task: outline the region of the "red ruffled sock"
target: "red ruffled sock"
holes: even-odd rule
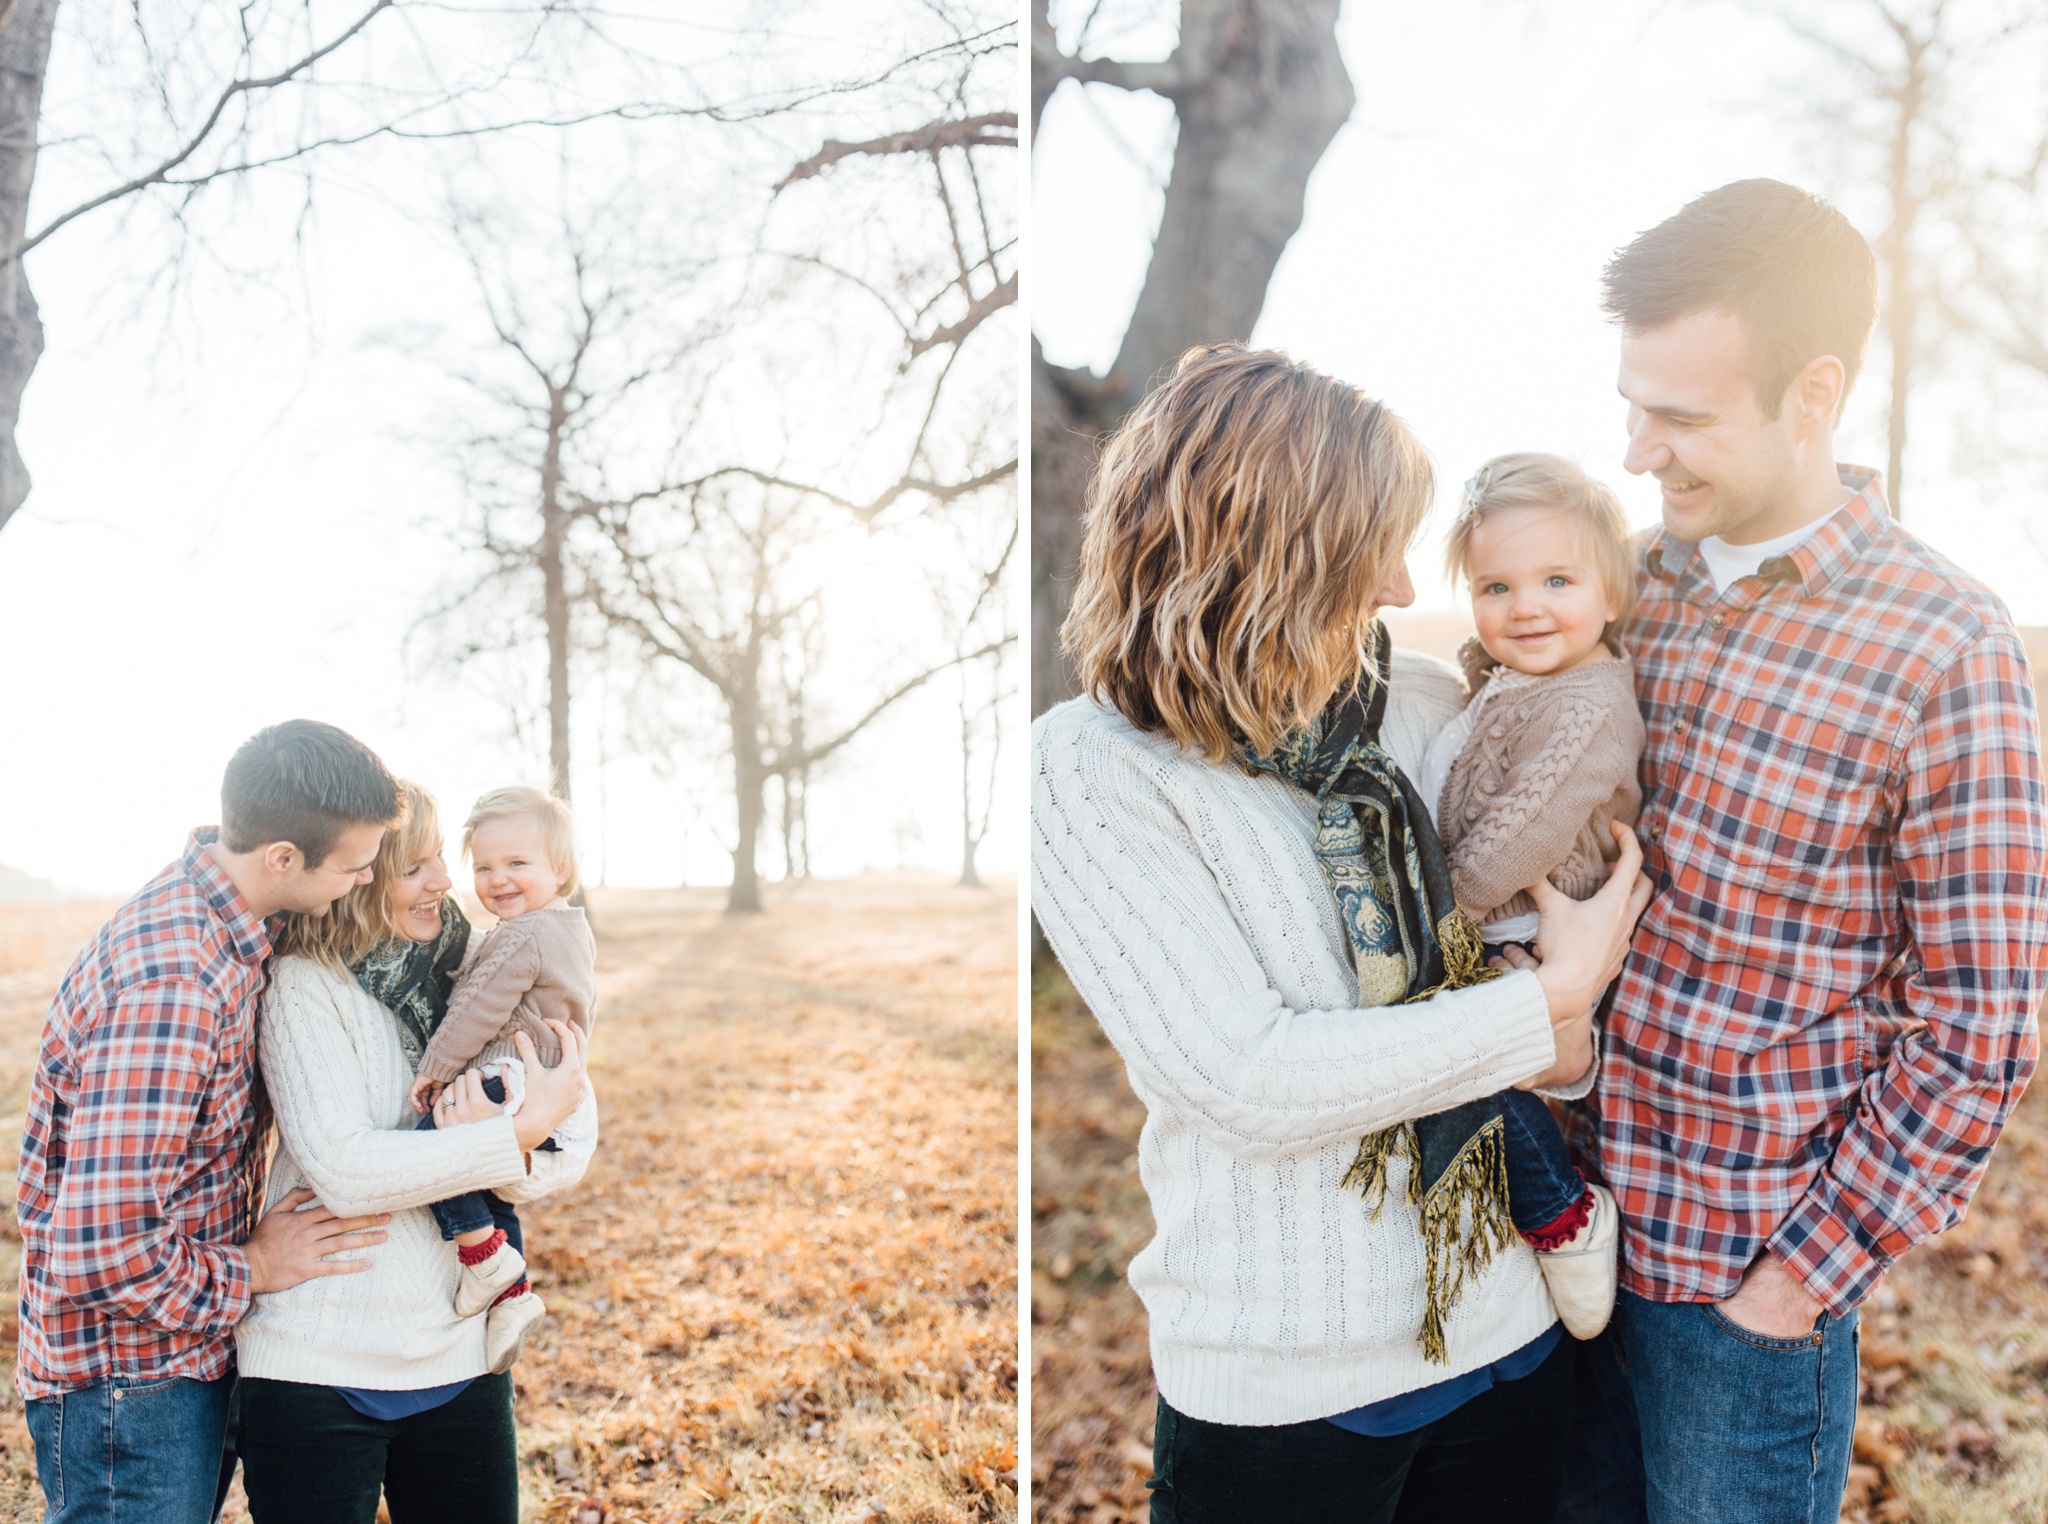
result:
[[[494,1229],[490,1237],[474,1246],[457,1245],[459,1261],[465,1266],[473,1266],[489,1258],[508,1241],[506,1233],[501,1229]]]
[[[519,1295],[529,1292],[531,1288],[529,1279],[523,1276],[518,1281],[501,1292],[490,1305],[494,1307]]]
[[[1537,1251],[1548,1251],[1560,1248],[1573,1239],[1589,1220],[1595,1205],[1595,1198],[1589,1184],[1583,1190],[1578,1200],[1555,1218],[1540,1227],[1523,1231],[1521,1236]]]

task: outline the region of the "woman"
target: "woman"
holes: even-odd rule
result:
[[[1532,1252],[1515,1235],[1486,1232],[1487,1147],[1498,1147],[1496,1092],[1511,1085],[1580,1095],[1592,1082],[1591,1006],[1620,963],[1648,891],[1631,838],[1608,886],[1592,900],[1543,899],[1542,959],[1489,973],[1453,901],[1427,815],[1407,781],[1464,696],[1448,667],[1387,648],[1376,610],[1413,601],[1403,559],[1433,495],[1427,458],[1401,423],[1355,390],[1277,356],[1232,345],[1191,352],[1108,443],[1092,484],[1081,568],[1063,638],[1087,694],[1044,715],[1035,732],[1034,907],[1049,943],[1123,1057],[1147,1113],[1139,1159],[1158,1229],[1129,1272],[1147,1308],[1159,1398],[1152,1487],[1154,1524],[1238,1520],[1548,1520],[1558,1493],[1571,1364]]]
[[[257,1524],[372,1524],[382,1492],[393,1522],[516,1524],[518,1507],[510,1348],[491,1350],[487,1316],[458,1317],[453,1304],[460,1263],[443,1241],[427,1204],[474,1189],[522,1203],[577,1181],[590,1151],[539,1147],[572,1114],[584,1112],[581,1134],[595,1138],[595,1108],[585,1080],[581,1032],[563,1030],[564,1061],[551,1071],[528,1059],[528,1093],[516,1118],[488,1100],[474,1070],[456,1080],[441,1130],[419,1131],[407,1099],[415,1065],[442,1014],[469,935],[449,885],[433,798],[406,782],[407,819],[386,835],[368,884],[351,891],[324,918],[294,917],[282,938],[259,1019],[260,1070],[278,1122],[279,1146],[266,1191],[270,1202],[303,1185],[343,1214],[390,1212],[389,1241],[367,1253],[372,1268],[262,1296],[237,1330],[244,1483]]]

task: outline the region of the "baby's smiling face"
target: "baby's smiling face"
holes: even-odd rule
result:
[[[1539,676],[1566,671],[1607,654],[1601,638],[1605,625],[1618,617],[1577,521],[1562,509],[1535,507],[1492,512],[1472,528],[1467,559],[1473,612],[1480,640],[1491,657],[1518,672]]]
[[[485,906],[503,920],[546,907],[558,897],[562,879],[548,856],[538,824],[509,815],[482,822],[472,832],[469,847],[473,866],[475,891]]]

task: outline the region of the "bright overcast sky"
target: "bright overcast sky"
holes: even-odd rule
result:
[[[1413,560],[1421,609],[1462,606],[1440,577],[1441,531],[1460,484],[1487,456],[1518,448],[1570,455],[1616,488],[1635,523],[1656,521],[1655,484],[1622,472],[1623,408],[1615,393],[1616,336],[1597,310],[1599,269],[1612,252],[1701,192],[1740,177],[1769,176],[1828,190],[1802,133],[1787,127],[1782,104],[1809,56],[1762,7],[1627,0],[1536,5],[1493,0],[1441,0],[1425,6],[1350,3],[1339,36],[1359,103],[1309,183],[1306,218],[1277,268],[1253,342],[1283,348],[1388,400],[1432,451],[1445,492]],[[1171,108],[1154,97],[1066,85],[1047,110],[1034,158],[1033,325],[1052,361],[1104,369],[1113,356],[1141,280],[1170,158]],[[2037,469],[2022,491],[2004,493],[1951,463],[1967,454],[1968,404],[1934,396],[1915,412],[1908,526],[1996,588],[2022,622],[2048,624],[2048,581],[2040,551],[2048,521]],[[1884,467],[1884,377],[1865,375],[1837,443],[1841,459]],[[1164,56],[1172,35],[1129,5],[1108,10],[1089,51],[1114,56]],[[2048,418],[2048,391],[2032,389],[2035,417]],[[1866,207],[1844,205],[1870,231]]]
[[[156,222],[102,211],[62,231],[28,260],[48,344],[27,393],[19,439],[35,481],[28,507],[0,532],[0,794],[0,862],[95,893],[126,893],[177,854],[189,827],[216,819],[220,771],[235,746],[263,724],[302,714],[344,725],[434,792],[456,822],[482,789],[517,778],[544,782],[545,736],[518,738],[485,677],[438,668],[404,637],[444,581],[461,484],[435,447],[451,392],[436,363],[482,343],[474,289],[448,249],[415,220],[428,188],[392,181],[422,161],[382,149],[326,175],[304,248],[246,287],[204,272],[173,296],[130,298]],[[620,686],[591,681],[578,696],[575,789],[587,880],[624,884],[720,883],[730,875],[730,772],[708,707],[653,760],[633,745],[641,726]],[[827,875],[907,865],[957,870],[959,761],[951,687],[937,682],[889,715],[812,786],[813,865]],[[738,247],[757,234],[773,179],[824,139],[875,125],[820,109],[797,121],[749,129],[658,123],[639,133],[643,157],[672,156],[671,188],[739,225]],[[829,693],[846,713],[921,633],[905,623],[930,597],[881,540],[850,534],[838,549]],[[898,42],[894,0],[769,11],[804,20],[819,69],[854,71]],[[708,77],[733,38],[698,8],[669,35],[674,48],[700,50]],[[1002,872],[1016,864],[1020,812],[1005,806],[981,863]],[[253,188],[259,224],[297,216],[290,182]],[[88,89],[89,61],[59,44],[49,92]],[[41,216],[103,184],[81,176],[69,185],[37,183]],[[828,437],[838,421],[815,409],[775,425],[799,438]],[[1020,730],[1013,725],[1005,801],[1021,795]],[[827,339],[784,335],[824,376]],[[208,227],[224,228],[227,189],[217,192]],[[759,860],[772,877],[780,859],[770,838]]]

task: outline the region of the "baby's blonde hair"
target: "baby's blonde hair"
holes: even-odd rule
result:
[[[1447,540],[1445,566],[1451,581],[1469,580],[1471,538],[1479,523],[1502,512],[1524,509],[1563,510],[1581,530],[1606,594],[1618,614],[1603,630],[1603,640],[1617,655],[1621,653],[1620,634],[1636,602],[1636,554],[1633,540],[1616,494],[1569,459],[1539,452],[1516,452],[1493,457],[1466,483],[1464,497]]]
[[[580,883],[577,867],[573,820],[568,804],[542,789],[526,785],[512,785],[491,790],[477,800],[463,826],[462,846],[465,857],[470,857],[473,835],[482,824],[501,819],[524,819],[539,829],[545,851],[559,881],[558,895],[571,896]]]

